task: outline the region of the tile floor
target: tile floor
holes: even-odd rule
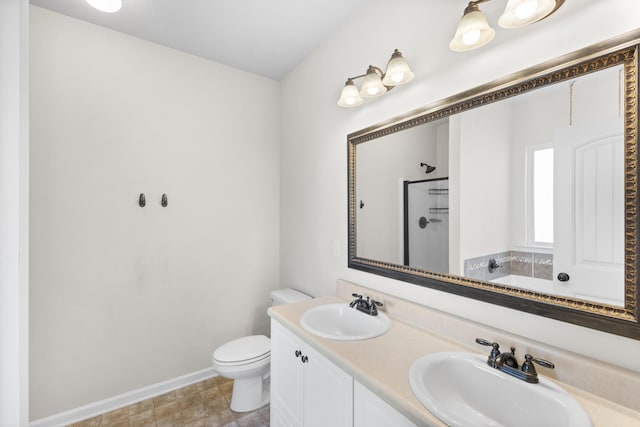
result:
[[[230,410],[229,405],[233,384],[232,380],[226,379],[218,376],[123,408],[71,425],[70,427],[216,427],[268,427],[270,411],[268,405],[253,412],[243,413],[237,413]]]

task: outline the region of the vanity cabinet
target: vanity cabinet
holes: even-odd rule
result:
[[[277,321],[271,321],[271,427],[349,427],[353,425],[353,378],[283,327]]]
[[[354,427],[415,427],[417,426],[380,398],[358,382],[354,380]]]

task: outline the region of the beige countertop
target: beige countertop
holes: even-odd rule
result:
[[[271,317],[322,354],[413,422],[419,426],[445,426],[442,422],[424,408],[414,395],[410,387],[408,377],[409,368],[418,358],[433,353],[447,351],[469,351],[469,349],[445,338],[414,327],[391,317],[391,329],[385,334],[376,338],[358,341],[343,341],[327,339],[312,334],[303,329],[300,323],[300,317],[308,309],[318,305],[335,303],[348,301],[336,296],[329,296],[269,308],[269,313]],[[640,413],[558,381],[552,380],[572,395],[587,411],[595,427],[609,427],[640,426]]]

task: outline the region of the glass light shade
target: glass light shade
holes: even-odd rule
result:
[[[343,89],[339,100],[338,101],[338,105],[342,107],[354,107],[362,104],[364,100],[360,95],[358,90],[351,79],[348,79]]]
[[[363,80],[362,87],[360,91],[360,96],[363,98],[370,98],[379,96],[385,93],[387,89],[383,84],[381,79],[381,75],[376,70],[373,66],[370,66]]]
[[[476,5],[471,5],[465,9],[465,13],[460,20],[455,34],[449,45],[451,50],[460,52],[467,51],[480,47],[488,43],[494,38],[495,32],[488,24],[487,20],[484,14],[478,9]]]
[[[382,81],[383,85],[388,86],[394,86],[406,83],[413,79],[415,75],[410,69],[407,61],[403,58],[401,53],[396,49],[388,63],[384,77]]]
[[[122,4],[122,0],[86,0],[88,4],[97,9],[103,12],[110,13],[116,12],[121,9]]]
[[[503,28],[518,28],[533,23],[542,19],[551,13],[556,6],[556,0],[509,0],[505,9],[497,23]]]

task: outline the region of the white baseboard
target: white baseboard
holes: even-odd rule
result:
[[[218,375],[212,368],[208,368],[203,370],[141,388],[67,411],[34,421],[30,421],[29,427],[60,427],[75,423],[117,409],[190,385]]]

